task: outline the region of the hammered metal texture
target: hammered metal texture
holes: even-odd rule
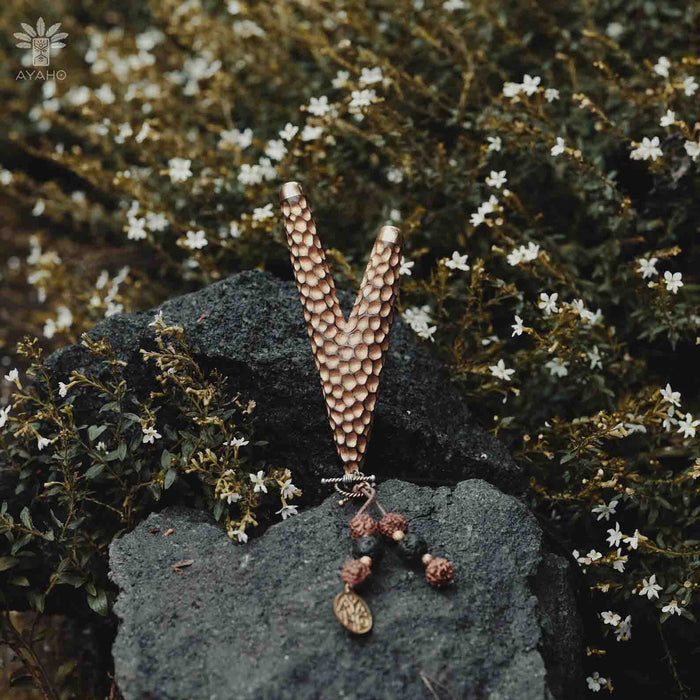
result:
[[[319,372],[329,418],[337,450],[347,474],[361,469],[368,445],[379,388],[379,379],[389,342],[389,335],[398,291],[401,241],[397,230],[392,227],[383,227],[375,243],[350,318],[345,319],[338,303],[334,284],[307,200],[296,183],[288,183],[280,190],[281,208],[292,265],[316,365]]]

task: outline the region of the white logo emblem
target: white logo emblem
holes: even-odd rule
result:
[[[57,33],[61,26],[61,23],[54,24],[46,30],[44,19],[40,17],[37,21],[35,30],[31,25],[24,23],[20,23],[26,33],[22,32],[15,33],[14,37],[20,41],[15,45],[19,48],[32,50],[32,65],[41,67],[50,65],[50,57],[51,49],[57,49],[64,48],[65,44],[61,41],[69,35],[64,32]]]

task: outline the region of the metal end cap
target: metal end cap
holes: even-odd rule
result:
[[[388,224],[382,226],[379,232],[378,236],[378,240],[391,244],[395,244],[399,242],[401,238],[401,233],[399,228],[393,225]]]
[[[279,196],[280,202],[288,198],[299,196],[301,196],[303,193],[302,187],[300,183],[293,181],[285,182],[281,187],[279,191]]]

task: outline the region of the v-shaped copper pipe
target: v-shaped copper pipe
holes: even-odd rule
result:
[[[401,235],[396,227],[388,225],[381,227],[375,243],[351,314],[346,321],[339,305],[334,284],[307,200],[299,183],[286,182],[279,193],[286,237],[315,362],[321,378],[321,383],[335,443],[346,474],[351,474],[361,469],[369,440],[379,388],[379,378],[385,359],[398,289],[401,254]]]

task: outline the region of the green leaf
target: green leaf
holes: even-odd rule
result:
[[[107,597],[105,591],[101,589],[97,589],[97,595],[95,596],[88,595],[88,603],[92,610],[102,616],[107,616],[109,612],[109,606]]]
[[[170,466],[172,454],[166,449],[162,451],[161,458],[161,467],[166,468]]]
[[[20,514],[20,518],[23,524],[29,529],[34,529],[33,523],[30,514],[29,509],[26,505],[22,510]]]
[[[0,558],[0,571],[4,571],[12,568],[18,564],[20,560],[19,558],[11,556],[4,556]]]
[[[99,476],[104,470],[106,465],[104,464],[95,464],[86,471],[85,476],[88,480],[93,479]]]
[[[12,585],[26,587],[30,585],[29,581],[26,576],[18,576],[11,578],[8,582]]]
[[[119,460],[122,461],[126,458],[127,454],[127,448],[126,443],[122,442],[123,443],[120,443],[117,449],[117,455]]]
[[[177,473],[175,469],[169,469],[165,476],[164,483],[164,488],[167,490],[175,481],[177,477]]]
[[[43,612],[45,605],[45,594],[40,592],[34,591],[30,591],[27,595],[28,599],[30,603],[31,607],[39,612]]]
[[[97,425],[91,425],[88,430],[88,436],[91,443],[95,441],[107,428],[107,425],[95,426]]]

